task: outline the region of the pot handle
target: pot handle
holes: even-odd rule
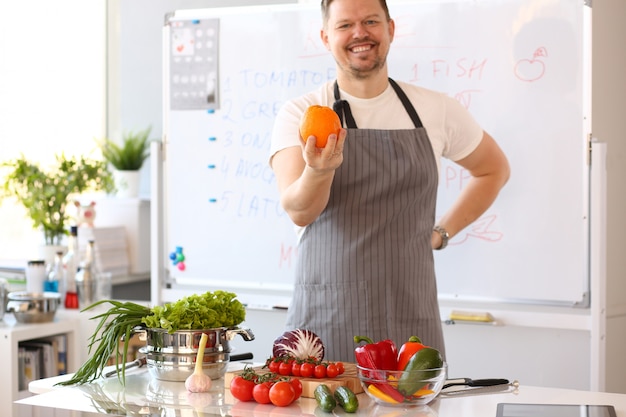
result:
[[[143,341],[147,340],[147,331],[145,326],[143,325],[140,325],[133,327],[130,332],[130,336],[132,337],[136,334],[139,334],[139,340]],[[126,335],[122,335],[122,340],[124,340]]]
[[[236,335],[240,334],[242,338],[246,341],[251,341],[255,339],[255,337],[251,330],[247,329],[239,328],[235,328],[233,329],[227,329],[225,333],[226,333],[226,339],[230,341],[234,339]]]

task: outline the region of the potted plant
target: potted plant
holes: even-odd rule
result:
[[[71,196],[80,194],[87,191],[98,191],[111,192],[115,190],[112,175],[105,162],[89,159],[81,156],[68,158],[64,154],[56,155],[56,164],[48,171],[42,170],[38,164],[29,161],[22,155],[18,158],[4,162],[0,166],[7,171],[2,188],[0,188],[0,198],[13,197],[26,209],[35,229],[41,228],[44,234],[44,241],[46,245],[61,245],[63,237],[67,234],[66,222],[70,219],[66,210]]]
[[[124,134],[122,138],[121,144],[111,139],[107,138],[97,141],[99,147],[105,160],[113,166],[117,192],[119,196],[134,197],[137,195],[139,179],[139,171],[148,157],[150,145],[149,136],[152,127],[148,128],[137,132],[131,131]]]

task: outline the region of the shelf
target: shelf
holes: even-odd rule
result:
[[[13,335],[11,337],[20,341],[35,339],[52,335],[65,333],[74,331],[76,327],[76,322],[72,320],[64,319],[57,317],[51,322],[45,323],[36,323],[26,324],[17,322],[12,314],[8,313],[4,318],[2,323],[0,326],[0,335],[4,335],[9,332]],[[51,329],[55,329],[54,332],[51,333]]]
[[[31,395],[27,390],[18,390],[19,371],[18,362],[19,345],[22,342],[45,338],[57,335],[67,335],[67,372],[75,372],[78,368],[80,362],[79,335],[79,318],[68,317],[59,310],[53,321],[46,323],[18,323],[12,313],[6,313],[0,323],[0,350],[5,356],[9,363],[8,372],[8,377],[0,378],[0,392],[4,393],[0,401],[0,410],[10,410],[9,417],[14,417],[18,416],[17,406],[14,401],[25,398]]]

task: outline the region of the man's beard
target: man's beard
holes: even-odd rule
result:
[[[361,80],[369,78],[371,76],[376,74],[384,68],[386,62],[386,58],[377,58],[372,66],[367,69],[363,69],[359,66],[354,65],[349,61],[347,68],[347,72],[355,79]]]

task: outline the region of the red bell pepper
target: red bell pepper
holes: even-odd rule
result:
[[[363,336],[354,336],[355,343],[365,342],[366,344],[355,347],[355,357],[359,366],[373,370],[386,371],[395,371],[397,368],[397,362],[398,352],[395,344],[391,339],[384,340],[374,343],[370,338]],[[378,389],[398,402],[404,402],[404,396],[393,387],[387,383],[371,383]],[[373,372],[369,377],[379,380],[386,380],[385,373],[381,372]]]
[[[388,370],[397,370],[397,364],[398,352],[395,343],[389,339],[384,340],[374,343],[369,337],[363,336],[354,336],[354,342],[357,343],[365,342],[367,344],[358,346],[355,350],[356,361],[362,366],[371,369]],[[364,363],[361,364],[361,359]]]
[[[426,347],[426,346],[422,344],[420,339],[416,336],[411,336],[401,347],[398,354],[397,366],[397,370],[404,371],[408,363],[412,356],[420,350]]]

